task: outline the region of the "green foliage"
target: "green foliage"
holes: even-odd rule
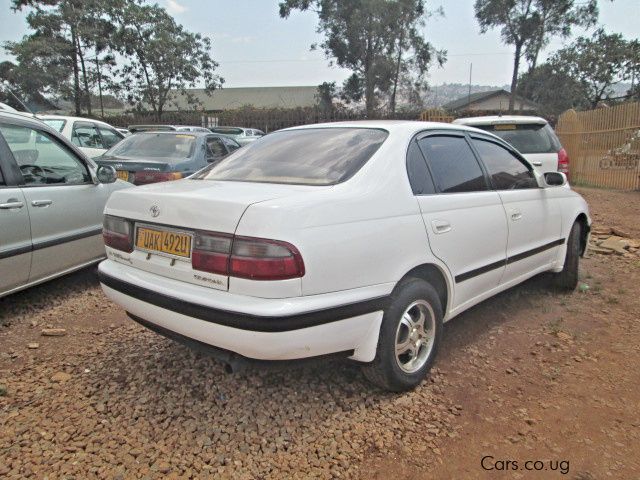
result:
[[[516,93],[520,62],[523,56],[528,60],[531,69],[535,68],[540,51],[547,45],[552,38],[558,36],[565,37],[569,36],[573,26],[591,26],[596,22],[598,14],[597,0],[578,1],[574,0],[476,0],[474,7],[476,17],[479,23],[482,34],[493,28],[499,28],[503,42],[515,46],[513,71],[511,85],[511,92]],[[513,110],[515,96],[511,95],[509,110]]]
[[[637,76],[640,72],[640,44],[638,40],[627,41],[619,34],[607,34],[603,29],[599,29],[590,37],[580,37],[571,45],[558,51],[553,57],[554,61],[563,63],[569,76],[581,84],[583,98],[594,108],[600,101],[610,98],[613,92],[611,88],[614,84],[630,79],[633,75]]]
[[[114,37],[117,50],[122,54],[125,60],[117,72],[119,80],[118,92],[125,94],[128,102],[139,110],[149,108],[160,118],[166,105],[172,100],[170,94],[173,89],[191,98],[189,103],[195,106],[197,102],[186,89],[197,85],[203,79],[205,90],[211,92],[222,85],[223,79],[214,73],[218,64],[210,57],[211,42],[209,38],[189,32],[180,25],[158,5],[147,5],[128,0],[116,0],[110,14],[117,27]]]
[[[550,60],[532,69],[520,76],[518,84],[518,94],[535,102],[541,106],[540,114],[547,118],[556,118],[563,112],[571,108],[578,109],[589,108],[590,104],[585,100],[584,89],[581,83],[569,75],[565,64],[555,60]]]
[[[367,115],[373,116],[383,97],[388,94],[390,109],[395,111],[395,97],[401,77],[410,73],[422,78],[433,61],[442,64],[446,59],[446,52],[437,50],[423,38],[420,32],[426,18],[433,13],[426,11],[424,0],[353,0],[348,2],[337,0],[286,0],[279,4],[281,17],[286,18],[295,10],[317,12],[319,21],[318,32],[324,34],[324,41],[319,45],[325,55],[338,65],[353,72],[343,85],[342,97],[349,102],[364,99]]]
[[[160,118],[172,89],[189,94],[184,90],[204,80],[206,89],[210,91],[221,85],[222,79],[214,73],[217,63],[210,58],[211,41],[207,38],[187,31],[158,5],[146,5],[143,0],[12,0],[12,7],[17,10],[28,8],[27,23],[34,32],[17,42],[7,42],[4,48],[17,59],[17,65],[6,65],[0,75],[27,98],[42,92],[74,101],[76,114],[80,115],[84,108],[91,117],[93,103],[98,99],[102,108],[105,98],[103,91],[125,96],[132,105],[139,109],[149,108]],[[121,65],[116,61],[123,58]]]

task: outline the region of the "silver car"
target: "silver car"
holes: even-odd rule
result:
[[[211,127],[210,130],[214,133],[225,135],[232,138],[241,145],[245,145],[258,139],[265,135],[263,131],[251,128],[233,127],[221,126],[219,127]]]
[[[0,113],[0,297],[95,263],[105,256],[102,234],[103,208],[112,191],[132,186],[130,184],[116,179],[116,171],[111,167],[98,167],[59,133],[40,121],[11,113]]]

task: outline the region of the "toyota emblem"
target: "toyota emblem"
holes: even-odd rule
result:
[[[158,217],[160,214],[160,208],[156,205],[152,205],[149,210],[152,217]]]

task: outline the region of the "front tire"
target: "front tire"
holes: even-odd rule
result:
[[[442,306],[436,290],[428,283],[422,279],[410,277],[400,283],[391,296],[391,302],[385,311],[381,325],[376,355],[373,361],[363,367],[364,376],[374,384],[386,390],[397,392],[413,389],[425,378],[433,363],[441,340],[443,328],[442,320],[443,316]]]
[[[573,291],[578,285],[580,249],[581,233],[582,230],[579,222],[575,222],[572,227],[570,234],[567,241],[567,250],[563,270],[555,275],[554,280],[555,287],[561,290],[568,291]]]

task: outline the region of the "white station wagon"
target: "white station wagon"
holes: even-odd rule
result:
[[[139,323],[166,336],[209,349],[233,369],[251,359],[286,360],[337,354],[363,363],[365,376],[385,389],[399,391],[416,387],[432,366],[443,332],[443,323],[476,304],[543,271],[555,272],[555,284],[568,290],[576,287],[579,256],[585,252],[590,225],[586,201],[564,185],[567,177],[557,171],[540,175],[507,142],[475,128],[437,123],[368,121],[305,126],[275,132],[183,180],[114,192],[105,208],[104,235],[108,257],[98,268],[104,292]]]

